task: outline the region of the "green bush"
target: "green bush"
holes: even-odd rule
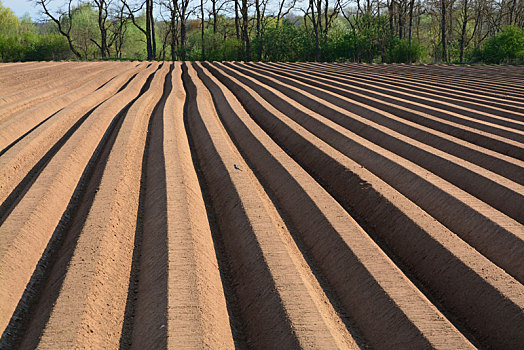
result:
[[[265,29],[260,38],[254,38],[253,43],[252,55],[255,59],[260,51],[262,61],[298,61],[311,60],[314,56],[314,42],[311,41],[311,33],[304,28],[295,26],[292,22],[284,19],[277,27],[276,23],[273,23]]]
[[[210,32],[205,34],[204,41],[206,57],[206,60],[211,61],[218,61],[222,60],[229,61],[238,60],[239,51],[242,47],[242,43],[234,37],[231,37],[224,39],[223,35],[219,34],[214,34]]]
[[[69,50],[67,43],[63,37],[57,34],[50,34],[38,35],[31,32],[27,32],[20,35],[0,35],[0,60],[5,62],[26,61],[59,60],[70,58],[72,54]]]
[[[503,30],[494,37],[490,39],[485,43],[481,53],[481,58],[484,62],[497,64],[504,63],[524,63],[524,30],[516,26],[508,26],[503,27]]]
[[[401,40],[394,38],[388,51],[385,57],[385,62],[390,63],[413,63],[421,59],[423,52],[423,47],[418,44],[419,43],[413,42],[409,43],[408,40]]]
[[[353,24],[355,28],[360,28],[360,30],[351,30],[347,23],[344,26],[338,25],[338,30],[331,30],[322,51],[323,60],[327,61],[348,60],[356,62],[371,62],[380,55],[380,43],[376,40],[381,36],[388,34],[381,32],[381,24],[378,18],[373,17],[369,15],[364,15],[358,18],[358,23]],[[346,22],[339,19],[339,21]]]

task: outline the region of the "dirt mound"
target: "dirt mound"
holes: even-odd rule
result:
[[[517,349],[524,344],[524,92],[523,68],[299,63],[126,62],[66,63],[5,64],[0,72],[0,348],[43,349],[96,348],[292,349],[423,348],[460,349],[476,348]]]

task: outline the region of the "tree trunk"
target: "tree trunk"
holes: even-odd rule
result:
[[[170,21],[171,31],[171,40],[170,44],[171,48],[171,55],[172,61],[176,61],[176,14],[174,8],[172,8],[171,11],[171,17]]]
[[[68,43],[70,49],[73,53],[78,59],[82,59],[81,55],[76,49],[73,44],[71,37],[68,35],[67,34],[66,38],[68,42]]]
[[[183,6],[181,13],[180,24],[180,44],[181,58],[182,60],[186,60],[186,46],[187,28],[186,19],[187,3],[185,3],[181,6]],[[205,51],[203,47],[202,49],[202,54],[204,59],[204,57]],[[202,39],[203,41],[203,36]]]
[[[394,25],[393,21],[394,15],[394,0],[389,0],[388,5],[389,17],[389,21],[390,37],[392,37],[394,32]]]
[[[72,22],[71,9],[72,0],[69,0],[68,9],[68,17],[71,19],[69,24],[69,28],[65,31],[61,24],[60,17],[58,19],[51,14],[48,10],[45,1],[41,0],[37,2],[42,6],[42,7],[46,15],[57,25],[59,33],[64,36],[67,40],[69,47],[71,51],[78,59],[82,59],[81,55],[75,47],[70,34],[72,26]]]
[[[104,16],[105,0],[101,0],[99,1],[95,1],[96,4],[98,8],[98,21],[99,29],[101,37],[101,43],[99,46],[101,53],[101,58],[104,59],[106,58],[106,54],[108,54],[107,39],[107,32],[105,26],[105,22],[106,16]]]
[[[156,44],[155,25],[155,21],[153,13],[154,0],[149,0],[150,2],[149,13],[151,28],[151,32],[150,37],[151,35],[152,48],[151,46],[152,52],[152,59],[156,61]]]
[[[417,4],[417,25],[416,29],[417,37],[417,41],[420,42],[420,31],[421,13],[421,7],[420,0]]]
[[[513,23],[514,12],[515,12],[517,0],[513,0],[512,2],[512,6],[510,8],[509,21],[509,25],[512,25]],[[516,19],[516,15],[515,18],[515,22],[517,22]]]
[[[245,49],[245,60],[247,61],[251,61],[251,47],[248,29],[249,20],[248,15],[248,5],[247,0],[242,0],[242,7],[241,9],[243,21],[242,35],[244,43]]]
[[[234,0],[235,14],[235,22],[236,38],[239,42],[241,39],[240,26],[239,7],[239,0]],[[241,47],[238,47],[237,59],[240,60],[242,59],[243,51]]]
[[[409,44],[411,44],[412,36],[412,32],[413,16],[413,12],[414,4],[415,0],[411,0],[409,6],[409,21],[408,34],[408,38]]]
[[[455,0],[448,0],[447,5],[446,3],[447,10],[446,8],[447,16],[447,21],[446,25],[448,29],[446,37],[447,43],[447,44],[453,42],[453,19],[454,21],[453,14],[453,1]],[[448,49],[447,54],[448,62],[450,59],[450,54]]]
[[[151,37],[151,22],[150,18],[149,13],[150,0],[146,0],[146,28],[145,32],[146,38],[147,60],[153,60],[152,46]]]
[[[235,10],[235,24],[236,36],[237,40],[240,40],[240,29],[239,10],[239,6],[238,1],[240,0],[234,0]]]
[[[201,0],[201,5],[200,3],[201,11],[201,50],[202,60],[205,60],[205,54],[204,35],[205,30],[204,23],[204,9],[203,4],[204,6],[203,0]],[[182,35],[182,30],[181,33]]]
[[[320,39],[320,34],[321,36],[323,32],[322,15],[322,0],[318,0],[317,3],[317,26],[318,30],[317,30],[319,37],[319,41]]]
[[[258,47],[257,54],[257,60],[261,61],[262,51],[262,46],[260,41],[261,35],[261,20],[260,1],[258,0],[255,1],[256,11],[256,35]]]
[[[399,3],[398,20],[398,34],[400,39],[403,39],[404,37],[404,30],[403,32],[404,26],[404,8],[403,3]]]
[[[324,24],[323,40],[324,44],[327,40],[328,28],[328,14],[329,0],[325,0],[324,11],[324,20],[325,26]]]
[[[314,0],[310,0],[310,5],[312,13],[311,12],[311,16],[315,37],[315,61],[320,62],[321,58],[321,54],[319,36],[319,25],[318,20],[315,16],[315,5]],[[317,17],[320,18],[320,16]]]
[[[441,29],[442,49],[442,58],[444,62],[447,62],[447,52],[446,25],[446,4],[445,0],[441,0]]]
[[[216,1],[218,0],[212,0],[212,4],[213,22],[213,33],[216,34],[217,30],[217,18]]]
[[[461,35],[460,42],[460,58],[459,56],[460,63],[463,63],[463,59],[465,42],[465,37],[467,28],[468,16],[468,0],[464,0],[463,4],[464,8],[464,15],[463,19]]]

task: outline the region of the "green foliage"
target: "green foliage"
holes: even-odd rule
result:
[[[492,38],[487,41],[481,51],[476,53],[480,55],[481,60],[487,63],[494,63],[498,64],[503,63],[524,63],[524,30],[516,26],[511,26],[509,25],[504,27],[502,31]]]
[[[71,34],[74,43],[78,50],[84,58],[97,57],[99,54],[99,50],[92,40],[94,40],[100,43],[100,33],[98,27],[98,14],[88,3],[84,3],[73,9],[71,15],[73,24]],[[69,27],[70,18],[64,16],[62,20],[64,23],[64,27]]]
[[[423,48],[418,43],[414,42],[409,43],[409,40],[401,40],[397,38],[393,38],[391,42],[391,46],[386,55],[384,61],[388,63],[413,63],[419,60],[423,53]]]
[[[237,60],[239,51],[242,47],[242,43],[234,37],[229,37],[225,38],[221,33],[214,34],[211,32],[206,33],[204,42],[206,57],[207,60],[212,61],[228,60],[227,61]]]
[[[39,35],[31,32],[27,32],[20,35],[0,35],[0,60],[5,62],[22,61],[31,61],[58,60],[71,58],[71,54],[67,43],[62,36],[55,34],[49,34]]]
[[[374,17],[370,15],[362,15],[358,19],[352,18],[353,27],[338,25],[335,22],[334,30],[330,31],[322,50],[323,60],[330,61],[349,60],[357,62],[372,62],[382,55],[381,48],[382,39],[389,36],[384,27],[385,22],[385,18],[381,17]]]
[[[305,27],[297,27],[289,21],[283,20],[277,27],[276,22],[270,24],[262,33],[261,37],[253,40],[254,53],[261,51],[261,59],[264,61],[306,61],[314,58],[314,44],[311,40],[311,34]]]
[[[21,20],[16,17],[10,9],[4,8],[0,1],[0,60],[6,62],[21,61],[44,60],[56,60],[70,58],[71,56],[67,43],[63,37],[57,34],[38,34],[38,27],[34,24],[29,16],[24,16]]]
[[[406,63],[440,60],[442,55],[438,18],[427,13],[419,15],[417,30],[412,33],[412,40],[408,42],[405,23],[403,31],[390,27],[387,11],[380,16],[371,13],[350,16],[349,21],[341,16],[333,17],[328,33],[319,33],[320,58],[324,61],[340,61]],[[51,21],[38,26],[34,24],[29,16],[18,19],[11,10],[2,6],[0,1],[0,61],[53,60],[73,58],[66,39],[58,34],[57,25]],[[315,35],[310,17],[290,16],[277,22],[275,17],[262,17],[262,27],[258,36],[253,21],[250,25],[251,53],[252,60],[273,61],[312,61],[316,59]],[[201,20],[191,19],[187,21],[187,35],[183,56],[180,42],[174,56],[191,60],[245,60],[244,43],[236,38],[234,18],[221,14],[215,34],[212,21],[205,24],[204,42],[201,41]],[[464,48],[464,58],[470,62],[503,63],[524,63],[524,29],[516,26],[505,26],[502,31],[483,42],[474,40]],[[72,22],[71,36],[74,47],[79,51],[83,59],[99,59],[101,55],[98,45],[101,41],[97,11],[90,2],[78,2],[78,6],[74,7],[70,18],[64,16],[60,19],[66,30]],[[147,55],[144,35],[129,19],[125,20],[122,28],[119,20],[109,18],[107,37],[111,59],[146,59]],[[171,59],[169,21],[156,21],[157,58],[162,59]],[[447,47],[447,55],[450,61],[458,61],[460,56],[460,42],[455,35],[449,35]],[[478,25],[471,19],[466,28],[466,37],[471,39]],[[143,12],[135,18],[140,27],[145,28],[145,16]],[[201,57],[203,44],[206,57]]]
[[[3,7],[3,6],[0,0],[0,34],[5,36],[17,34],[20,26],[20,20],[16,17],[11,9]]]

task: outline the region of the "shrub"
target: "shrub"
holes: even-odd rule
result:
[[[385,61],[389,63],[412,63],[418,61],[421,57],[423,53],[423,47],[419,44],[415,42],[410,43],[406,40],[394,39],[390,48],[386,54]]]
[[[490,39],[485,43],[481,53],[481,58],[484,62],[497,64],[504,63],[524,63],[524,30],[516,26],[512,26],[508,25],[503,28],[503,30],[494,37]]]

